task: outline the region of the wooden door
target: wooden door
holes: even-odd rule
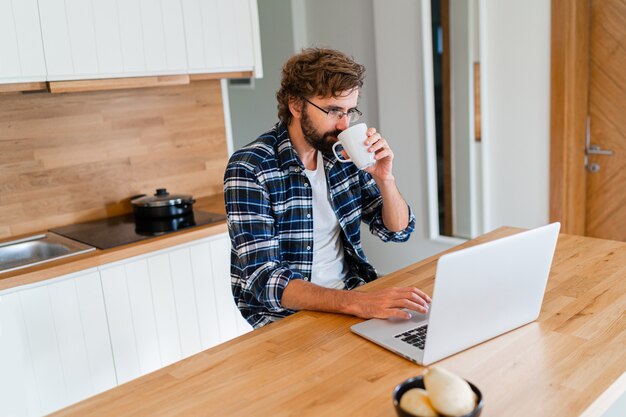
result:
[[[552,0],[551,131],[551,173],[550,220],[563,222],[563,232],[616,240],[626,241],[626,0]],[[589,119],[589,136],[587,139],[587,123]]]
[[[586,190],[586,235],[616,240],[626,241],[626,0],[592,0],[591,16],[590,71],[589,93],[590,144],[611,152],[588,155],[588,168]]]

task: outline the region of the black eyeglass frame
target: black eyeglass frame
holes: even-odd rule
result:
[[[316,108],[325,113],[329,117],[331,112],[337,113],[341,114],[337,118],[337,120],[341,120],[344,116],[348,117],[348,121],[350,122],[358,120],[362,116],[362,112],[357,108],[350,109],[346,112],[341,111],[337,110],[326,110],[312,102],[304,97],[302,97],[303,100],[312,105]],[[357,116],[354,120],[353,117],[356,115]]]

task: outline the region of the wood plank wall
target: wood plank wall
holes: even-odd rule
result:
[[[228,156],[220,84],[219,80],[196,81],[190,85],[82,93],[59,94],[39,93],[16,93],[0,95],[0,237],[21,235],[68,224],[114,216],[132,211],[129,197],[143,193],[153,193],[154,189],[164,187],[174,193],[183,193],[201,197],[222,192],[222,179]]]

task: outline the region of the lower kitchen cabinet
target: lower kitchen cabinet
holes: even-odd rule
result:
[[[29,416],[46,414],[113,387],[117,385],[99,274],[96,268],[48,281],[43,285],[38,285],[12,292],[6,291],[0,295],[0,391],[2,398],[0,409],[0,416]]]
[[[230,239],[224,234],[216,238],[210,238],[158,252],[129,259],[99,268],[101,277],[118,382],[122,383],[158,369],[251,330],[250,325],[242,318],[233,301],[230,288],[229,263]]]
[[[252,330],[251,326],[242,318],[232,299],[229,274],[230,242],[227,234],[222,234],[24,287],[0,292],[0,416],[36,416],[46,414],[165,366]]]

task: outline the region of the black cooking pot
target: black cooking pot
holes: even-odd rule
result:
[[[156,218],[143,218],[135,217],[135,231],[137,234],[149,236],[155,236],[185,228],[195,225],[194,213],[193,212],[180,216]]]
[[[171,195],[164,189],[157,189],[155,194],[152,196],[143,195],[134,197],[131,201],[134,213],[136,219],[157,219],[180,216],[184,216],[193,213],[193,204],[195,201],[191,195]]]

